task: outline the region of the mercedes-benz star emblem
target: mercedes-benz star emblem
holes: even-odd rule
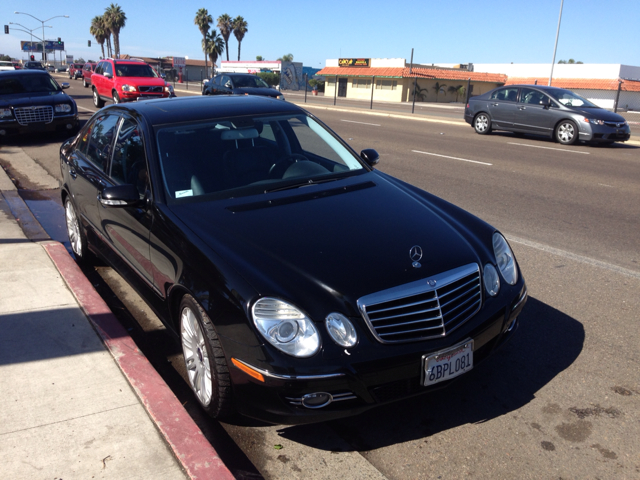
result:
[[[412,266],[415,268],[420,268],[421,264],[419,263],[422,258],[423,254],[421,247],[417,245],[414,246],[410,248],[410,259],[413,261]]]

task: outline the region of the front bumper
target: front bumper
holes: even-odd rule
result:
[[[620,127],[612,127],[605,125],[598,125],[589,124],[585,125],[581,125],[580,134],[580,140],[594,142],[620,142],[629,141],[631,132],[628,124]]]
[[[77,112],[73,114],[65,115],[55,115],[52,121],[48,123],[40,122],[36,122],[25,125],[19,123],[14,119],[0,121],[0,136],[9,135],[34,133],[47,132],[66,131],[73,132],[78,125],[78,117]]]
[[[517,319],[527,300],[527,288],[522,278],[511,294],[512,301],[507,305],[483,308],[461,328],[441,340],[401,344],[393,347],[376,344],[372,350],[381,354],[360,358],[357,353],[340,352],[343,358],[333,360],[324,372],[277,374],[231,354],[246,365],[263,374],[264,382],[259,382],[229,362],[236,403],[240,413],[266,422],[282,424],[303,424],[335,419],[355,415],[377,406],[430,392],[445,387],[458,378],[427,387],[421,384],[423,356],[457,344],[467,339],[474,339],[474,366],[482,361],[512,336],[517,328]],[[304,407],[301,403],[303,396],[317,393],[329,393],[333,401],[319,408]]]

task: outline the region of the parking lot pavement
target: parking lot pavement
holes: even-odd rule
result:
[[[157,479],[234,478],[227,469],[178,401],[138,349],[60,243],[45,240],[46,236],[20,199],[4,171],[0,169],[0,347],[0,451],[0,466],[6,478],[16,479],[49,478],[79,479],[96,478],[152,478]]]

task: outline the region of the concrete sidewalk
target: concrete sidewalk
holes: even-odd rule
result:
[[[110,311],[60,243],[46,240],[34,242],[24,234],[35,221],[0,167],[0,393],[0,469],[6,479],[136,479],[233,478],[204,436]]]

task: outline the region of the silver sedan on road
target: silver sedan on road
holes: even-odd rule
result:
[[[630,128],[627,122],[622,116],[599,107],[588,100],[569,90],[555,87],[532,85],[507,85],[469,99],[465,109],[464,118],[475,130],[478,134],[487,134],[494,130],[505,130],[519,133],[543,135],[555,138],[561,144],[570,145],[580,141],[598,142],[608,144],[627,141],[630,137]]]

